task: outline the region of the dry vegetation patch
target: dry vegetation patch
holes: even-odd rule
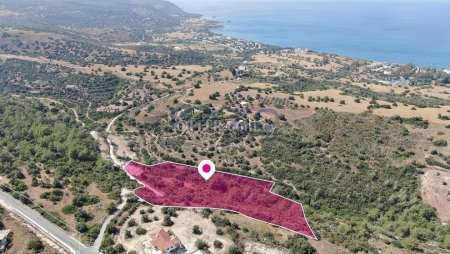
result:
[[[3,216],[3,222],[6,229],[10,229],[13,234],[12,246],[4,253],[9,254],[33,254],[34,252],[27,249],[27,245],[29,241],[35,238],[39,238],[43,244],[44,248],[41,254],[48,254],[65,253],[63,250],[41,234],[35,229],[29,225],[16,215],[12,213],[5,212]]]
[[[422,197],[424,201],[432,207],[436,208],[438,217],[440,218],[442,222],[446,222],[450,221],[450,172],[436,169],[428,168],[425,172],[421,179],[422,183],[421,190]]]

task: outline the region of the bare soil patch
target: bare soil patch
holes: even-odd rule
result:
[[[34,238],[39,238],[44,245],[44,250],[40,253],[47,254],[65,253],[61,248],[52,242],[26,223],[16,215],[12,213],[5,213],[3,216],[3,221],[6,229],[10,229],[13,234],[13,239],[11,248],[4,253],[9,254],[15,254],[19,253],[24,254],[33,254],[34,252],[27,249],[28,242]]]
[[[339,247],[337,246],[324,239],[322,239],[319,241],[318,241],[310,239],[307,241],[316,249],[319,254],[339,254],[350,253]]]
[[[136,153],[135,153],[129,149],[128,144],[128,142],[123,135],[109,135],[110,140],[111,140],[114,145],[114,153],[119,157],[123,157],[127,158],[136,159],[137,157]]]
[[[421,178],[422,182],[421,190],[421,194],[424,201],[425,202],[436,209],[439,218],[442,222],[446,222],[450,221],[450,172],[446,171],[429,168]]]

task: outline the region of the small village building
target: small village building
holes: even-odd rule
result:
[[[0,253],[3,253],[6,247],[7,242],[7,238],[10,232],[9,228],[8,230],[1,230],[0,233]]]

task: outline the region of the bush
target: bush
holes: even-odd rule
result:
[[[137,227],[135,232],[137,233],[135,234],[142,235],[146,234],[147,230],[145,230],[145,229],[141,227]]]
[[[168,215],[167,214],[164,218],[164,220],[162,224],[164,226],[169,227],[174,225],[174,222],[172,221],[170,216]]]
[[[77,211],[77,207],[76,207],[73,205],[67,205],[62,208],[62,213],[67,215],[68,214],[73,214]]]
[[[88,241],[94,241],[100,233],[101,225],[97,224],[91,224],[93,225],[88,225],[88,232],[85,234],[88,239]]]
[[[57,202],[61,201],[63,196],[64,196],[64,192],[60,190],[53,190],[53,191],[41,193],[40,198],[49,200],[49,201],[53,202]]]
[[[215,248],[218,249],[222,249],[223,247],[223,243],[221,241],[217,240],[215,240],[214,243],[213,242]]]
[[[198,225],[194,225],[193,228],[192,232],[197,235],[201,235],[202,234],[202,230],[201,229]]]
[[[125,233],[125,239],[129,239],[133,237],[133,236],[130,230],[126,230]]]
[[[433,142],[434,145],[438,147],[444,147],[448,146],[448,142],[445,140],[437,140]]]
[[[209,247],[209,245],[204,241],[200,239],[199,239],[197,240],[196,240],[195,244],[198,250],[207,250]]]
[[[95,217],[92,214],[81,209],[80,209],[74,215],[78,223],[79,222],[86,222],[90,221]]]
[[[307,240],[302,237],[301,237],[297,235],[293,236],[290,236],[286,242],[284,243],[284,247],[290,250],[291,253],[298,253],[311,254],[316,253],[316,250],[309,244]]]
[[[171,217],[176,217],[178,216],[176,212],[177,211],[176,208],[170,207],[163,207],[161,210],[163,214],[167,215]]]
[[[35,238],[34,238],[29,241],[31,242],[28,242],[27,247],[28,250],[32,250],[35,253],[40,253],[44,249],[44,245],[43,244],[39,239]]]
[[[88,227],[87,227],[86,223],[82,222],[80,222],[76,224],[76,230],[80,232],[80,233],[84,233],[88,231]]]
[[[237,247],[239,246],[234,245],[230,246],[230,247],[227,252],[227,254],[242,254],[241,250]]]
[[[212,210],[210,209],[203,209],[202,212],[201,211],[203,217],[205,218],[209,218],[212,213]]]
[[[133,219],[130,219],[127,224],[129,226],[127,227],[132,227],[137,226],[137,222]]]
[[[112,202],[110,203],[109,204],[106,209],[107,213],[111,215],[112,214],[116,211],[116,204]]]
[[[141,216],[141,222],[143,223],[147,223],[151,222],[151,221],[148,215],[146,214],[145,214]]]
[[[116,253],[124,253],[125,251],[125,250],[122,244],[118,244],[115,248]]]
[[[214,215],[211,219],[213,223],[216,227],[224,227],[231,226],[231,222],[227,219],[225,218],[226,219],[221,218],[218,216]]]

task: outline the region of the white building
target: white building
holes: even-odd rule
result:
[[[0,233],[0,253],[3,253],[5,249],[7,242],[7,237],[10,232],[9,228],[8,230],[1,230]]]

